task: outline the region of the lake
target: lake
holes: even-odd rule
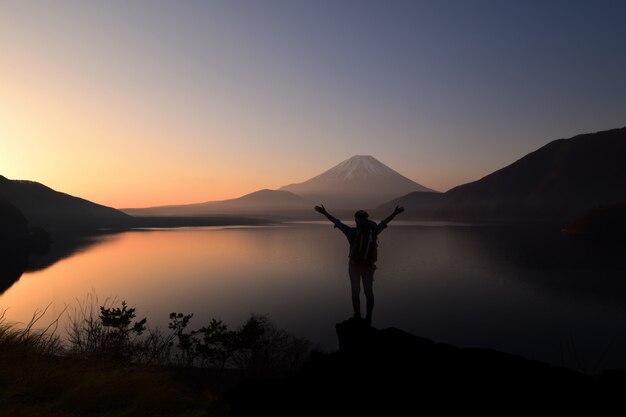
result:
[[[380,234],[379,258],[374,287],[376,300],[373,323],[376,328],[396,327],[433,340],[464,347],[488,347],[591,372],[602,368],[626,367],[626,289],[623,250],[606,248],[566,237],[553,228],[529,227],[478,226],[440,223],[396,223]],[[68,313],[95,295],[101,305],[107,299],[126,300],[152,326],[167,327],[169,312],[195,313],[190,327],[200,327],[215,317],[236,328],[252,313],[265,314],[279,327],[312,341],[319,349],[331,351],[337,348],[334,325],[352,316],[347,265],[348,240],[329,223],[295,223],[269,226],[200,228],[132,231],[98,236],[39,270],[25,273],[0,296],[0,305],[9,321],[27,322],[36,310],[50,307],[41,324],[47,324],[68,305]],[[63,242],[55,242],[52,252],[64,249]]]

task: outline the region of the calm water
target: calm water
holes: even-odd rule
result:
[[[478,226],[408,224],[391,226],[380,235],[379,260],[375,280],[376,302],[373,325],[379,328],[394,326],[433,340],[461,346],[490,347],[576,368],[581,365],[591,370],[607,367],[626,367],[626,269],[620,253],[564,238],[557,233],[531,229]],[[267,314],[278,326],[308,338],[324,351],[336,349],[334,324],[351,316],[347,262],[347,240],[330,224],[293,224],[267,227],[136,231],[98,237],[91,244],[37,272],[27,272],[0,296],[0,306],[11,321],[28,321],[35,310],[51,305],[47,317],[51,319],[69,305],[69,311],[95,293],[101,302],[108,297],[129,301],[152,326],[166,327],[169,312],[195,313],[191,324],[199,327],[214,316],[235,327],[253,313]]]

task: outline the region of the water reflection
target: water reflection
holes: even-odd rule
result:
[[[42,250],[33,252],[25,248],[3,248],[0,252],[0,296],[22,277],[23,273],[41,271],[64,259],[69,258],[78,253],[84,251],[102,241],[106,235],[101,234],[95,235],[57,234],[52,245],[46,247]]]
[[[625,304],[624,259],[608,249],[566,239],[554,230],[455,226],[432,227],[392,226],[381,235],[376,283],[377,306],[376,327],[399,327],[416,334],[456,345],[490,347],[558,363],[563,360],[563,343],[574,339],[579,356],[600,357],[608,342],[617,335],[607,357],[610,364],[626,363],[626,335],[621,335],[626,319]],[[28,321],[34,310],[52,304],[50,313],[53,317],[66,306],[94,291],[100,296],[126,300],[155,326],[166,327],[170,311],[194,313],[194,319],[203,323],[215,317],[234,327],[253,313],[268,314],[279,327],[310,339],[328,351],[336,347],[334,324],[352,314],[345,239],[328,225],[302,224],[277,227],[233,229],[161,230],[96,236],[57,246],[27,272],[0,297],[1,308],[9,308],[8,317],[16,321]]]
[[[14,284],[28,268],[28,259],[29,255],[26,250],[11,250],[5,249],[0,252],[0,295]]]

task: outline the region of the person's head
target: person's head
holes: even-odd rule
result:
[[[369,215],[366,211],[362,210],[358,210],[354,215],[356,223],[368,221]]]

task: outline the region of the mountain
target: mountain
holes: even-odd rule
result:
[[[342,162],[319,175],[304,182],[281,187],[279,190],[288,191],[316,203],[322,203],[331,208],[349,208],[354,210],[360,208],[373,208],[390,199],[412,192],[435,192],[405,177],[369,155],[356,155]]]
[[[383,164],[371,156],[355,156],[303,183],[287,185],[277,190],[264,189],[233,199],[195,204],[122,209],[125,213],[135,216],[185,216],[236,215],[289,219],[320,218],[313,210],[313,205],[323,203],[335,213],[345,214],[342,209],[349,208],[351,213],[358,208],[370,208],[390,199],[414,191],[435,192],[412,181]]]
[[[238,198],[194,204],[162,206],[137,209],[123,209],[125,213],[135,216],[203,216],[220,214],[221,215],[242,215],[272,217],[298,217],[313,212],[311,203],[287,191],[282,191],[263,189]]]
[[[29,230],[27,226],[28,221],[20,211],[20,210],[4,198],[0,196],[0,295],[14,283],[17,281],[22,274],[28,267],[29,255],[32,253],[40,254],[46,252],[50,247],[50,235],[41,228],[36,228]]]
[[[388,210],[396,204],[403,204],[412,217],[475,220],[518,220],[525,219],[570,221],[596,206],[617,203],[626,201],[626,127],[555,140],[513,163],[474,182],[458,186],[439,196],[434,196],[427,193],[411,193],[381,206],[380,211]]]
[[[1,240],[4,235],[13,234],[23,234],[27,232],[27,220],[19,210],[12,204],[4,198],[0,197],[0,231],[2,232]]]
[[[62,228],[83,229],[104,228],[125,226],[132,218],[118,210],[104,206],[54,190],[42,184],[30,181],[10,180],[0,175],[0,196],[7,200],[18,209],[28,221],[30,226],[40,226],[48,228]]]

